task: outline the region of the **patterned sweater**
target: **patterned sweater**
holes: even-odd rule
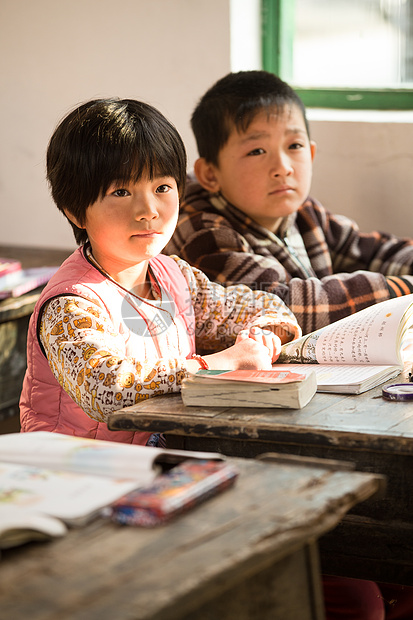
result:
[[[170,313],[173,307],[154,278],[151,282],[154,301],[135,300],[113,281],[106,281],[113,290],[113,312],[118,306],[123,318],[121,328],[117,328],[103,304],[79,296],[65,295],[54,296],[44,307],[40,320],[39,335],[52,373],[68,394],[91,419],[105,423],[109,413],[152,397],[179,391],[183,377],[187,375],[186,359],[191,352],[190,338],[183,325],[176,323]],[[205,275],[177,257],[173,257],[186,281],[191,298],[183,300],[193,307],[195,322],[195,343],[197,352],[206,354],[221,350],[233,345],[240,330],[254,325],[268,328],[281,336],[283,331],[286,341],[302,335],[291,312],[276,296],[262,291],[253,291],[245,286],[226,288],[209,281]],[[126,342],[136,352],[133,356],[125,354]],[[157,321],[161,310],[166,310],[162,322]],[[87,246],[85,253],[91,263],[90,251]]]
[[[260,226],[218,194],[210,194],[195,181],[190,179],[175,234],[165,249],[165,254],[176,254],[208,275],[210,279],[225,285],[243,283],[253,288],[276,293],[294,313],[305,334],[371,305],[393,297],[413,292],[413,250],[413,241],[378,232],[361,233],[356,223],[345,216],[333,215],[315,200],[308,198],[298,212],[280,220],[276,234]]]

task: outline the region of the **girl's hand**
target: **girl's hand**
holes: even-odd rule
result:
[[[249,338],[264,345],[269,350],[272,362],[275,362],[278,358],[280,354],[282,344],[280,338],[277,336],[270,330],[254,326],[249,329],[242,330],[237,337],[236,342],[237,343]]]
[[[234,345],[220,352],[203,356],[211,369],[234,370],[238,369],[265,370],[270,370],[274,361],[278,358],[281,348],[281,342],[278,336],[267,330],[254,327],[249,330],[243,330],[239,335]]]

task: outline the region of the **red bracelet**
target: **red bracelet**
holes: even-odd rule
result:
[[[205,359],[201,356],[197,354],[193,354],[191,357],[191,359],[193,359],[197,361],[200,365],[202,369],[209,370],[209,366]]]

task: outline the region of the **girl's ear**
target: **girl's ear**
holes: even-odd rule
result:
[[[194,166],[194,171],[197,178],[202,187],[207,190],[214,193],[219,191],[220,187],[219,183],[217,179],[216,171],[216,167],[212,164],[206,161],[205,158],[200,158],[195,161]]]
[[[64,207],[64,212],[67,218],[76,226],[81,229],[85,229],[85,225],[81,224],[75,216],[65,208]]]

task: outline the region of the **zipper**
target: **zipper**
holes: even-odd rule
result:
[[[294,261],[303,271],[308,278],[313,277],[313,274],[310,273],[307,268],[302,262],[299,257],[295,249],[290,243],[286,235],[282,240],[291,257]]]

